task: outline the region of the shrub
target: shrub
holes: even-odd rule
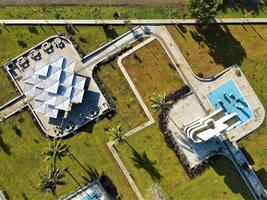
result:
[[[65,28],[68,34],[73,35],[77,34],[76,33],[75,28],[72,26],[74,25],[68,24],[65,26]]]
[[[25,41],[21,40],[17,40],[17,42],[19,45],[20,46],[23,48],[26,48],[27,47],[27,43]]]

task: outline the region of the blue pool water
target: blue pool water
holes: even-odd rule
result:
[[[248,104],[241,94],[239,90],[233,80],[229,80],[212,91],[207,95],[208,99],[212,105],[215,111],[216,110],[220,108],[222,108],[223,109],[225,113],[229,114],[235,112],[237,113],[240,120],[243,123],[249,120],[252,116],[252,112],[249,105]]]
[[[87,194],[88,195],[84,197],[80,200],[99,200],[100,199],[97,193],[95,192],[91,192]]]

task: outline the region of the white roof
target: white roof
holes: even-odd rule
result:
[[[46,64],[42,62],[36,62],[35,70],[25,70],[24,75],[24,86],[23,90],[25,95],[34,98],[33,103],[33,107],[35,111],[45,114],[46,117],[51,118],[49,117],[56,118],[59,110],[68,111],[71,109],[71,103],[81,103],[83,98],[85,82],[87,78],[79,76],[74,73],[75,63],[76,62],[72,62],[62,57],[52,63]]]

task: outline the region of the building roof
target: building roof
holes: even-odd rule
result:
[[[42,62],[36,62],[36,65],[33,70],[29,69],[30,68],[26,69],[23,75],[24,79],[24,86],[23,90],[25,95],[33,98],[33,107],[34,111],[39,112],[45,114],[46,117],[51,118],[49,117],[55,118],[57,117],[59,110],[70,111],[72,103],[81,103],[83,99],[86,78],[80,76],[74,73],[75,62],[71,62],[65,58],[61,57],[54,62],[50,64],[46,64]]]

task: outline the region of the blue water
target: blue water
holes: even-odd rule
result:
[[[87,193],[89,194],[81,199],[82,200],[99,200],[100,199],[97,193],[95,192],[89,192],[91,193]]]
[[[230,80],[225,83],[221,85],[217,88],[210,92],[207,96],[215,111],[216,110],[220,108],[222,108],[223,109],[225,113],[229,114],[235,112],[237,113],[240,120],[243,123],[249,120],[252,116],[252,112],[249,105],[248,104],[241,94],[239,90],[233,80]]]

